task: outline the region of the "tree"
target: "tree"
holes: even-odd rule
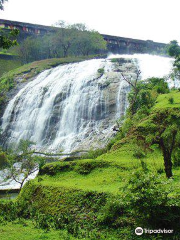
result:
[[[58,47],[58,49],[62,49],[64,58],[65,57],[67,57],[69,53],[70,52],[75,55],[87,55],[96,53],[101,50],[106,50],[106,42],[101,35],[97,32],[93,30],[88,30],[86,26],[85,25],[80,23],[71,25],[68,24],[63,21],[59,21],[55,26],[59,28],[54,38],[54,42]]]
[[[94,31],[86,31],[88,30],[84,31],[79,32],[79,33],[76,40],[76,48],[77,52],[84,56],[87,55],[87,56],[90,54],[98,53],[103,50],[106,50],[106,40],[105,42],[103,38],[98,32]]]
[[[153,144],[158,144],[161,150],[164,160],[164,165],[166,176],[167,178],[171,178],[173,176],[172,171],[172,157],[173,153],[177,151],[179,149],[180,145],[180,114],[179,109],[173,108],[167,108],[156,111],[155,111],[146,119],[140,123],[137,127],[137,138],[138,142],[141,142],[142,144],[147,146],[147,145],[151,146]]]
[[[8,0],[0,0],[0,10],[3,10],[4,9],[4,5],[3,7],[4,3]]]
[[[128,78],[123,75],[125,74],[121,74],[124,81],[125,81],[129,84],[132,89],[131,93],[129,94],[128,99],[130,103],[130,108],[129,106],[130,112],[132,115],[135,114],[136,110],[135,105],[137,101],[137,97],[140,90],[140,88],[138,84],[138,82],[141,72],[140,70],[137,70],[136,77],[136,79],[131,79],[133,78],[128,79]]]
[[[20,189],[22,188],[24,184],[31,174],[32,174],[38,170],[39,168],[38,162],[37,162],[35,157],[33,155],[34,151],[32,151],[30,147],[34,144],[33,143],[27,140],[21,140],[19,145],[18,152],[16,153],[10,153],[8,156],[8,169],[9,173],[7,178],[9,179],[13,179],[16,182],[20,184]]]
[[[167,51],[170,56],[174,57],[178,57],[180,54],[180,46],[179,46],[177,41],[176,40],[172,40],[174,41],[171,41],[168,47]]]
[[[41,58],[41,53],[42,47],[41,49],[42,43],[40,38],[28,37],[18,46],[17,50],[18,54],[20,57],[22,62],[25,63],[31,62],[33,61],[40,60]]]
[[[9,33],[5,33],[5,32],[1,30],[0,33],[0,48],[7,49],[8,49],[13,46],[16,46],[17,44],[17,40],[15,39],[19,33],[19,30],[15,29],[13,30]],[[8,0],[0,0],[0,10],[3,10],[4,8],[3,4],[6,3],[4,2]]]
[[[16,38],[18,36],[19,32],[19,30],[15,29],[13,30],[9,33],[8,31],[8,33],[1,30],[0,33],[0,48],[7,49],[11,48],[10,47],[18,45]]]

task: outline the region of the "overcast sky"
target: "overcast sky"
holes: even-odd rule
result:
[[[51,25],[59,20],[64,20],[73,23],[85,23],[90,28],[105,34],[148,40],[146,39],[167,43],[171,40],[177,39],[180,43],[180,0],[9,0],[4,6],[5,7],[4,11],[0,11],[0,18],[5,19],[33,23],[38,24]]]

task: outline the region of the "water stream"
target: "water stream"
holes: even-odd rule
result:
[[[127,95],[130,88],[126,82],[121,78],[121,72],[135,76],[138,67],[141,71],[141,78],[145,79],[152,76],[159,77],[169,74],[172,67],[172,59],[163,57],[138,54],[133,55],[111,55],[106,59],[95,59],[61,66],[42,72],[32,81],[27,84],[9,103],[3,115],[2,127],[5,138],[4,143],[8,146],[17,146],[21,139],[27,139],[35,142],[37,149],[50,152],[60,152],[58,151],[70,152],[76,149],[87,149],[91,147],[97,146],[97,141],[101,145],[106,143],[108,139],[112,134],[112,127],[116,120],[123,115],[127,107]],[[110,60],[114,58],[125,58],[128,60],[119,66]]]

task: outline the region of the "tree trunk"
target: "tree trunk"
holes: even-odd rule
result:
[[[172,171],[172,166],[171,155],[167,154],[165,155],[164,156],[164,164],[166,176],[167,178],[171,178],[173,176]]]
[[[171,159],[172,151],[168,149],[167,148],[164,143],[163,139],[161,138],[159,143],[163,153],[164,163],[165,170],[166,176],[167,178],[171,178],[173,176],[172,171],[172,163]]]

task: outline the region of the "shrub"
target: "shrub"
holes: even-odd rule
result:
[[[81,163],[75,167],[75,171],[79,173],[80,174],[89,174],[90,172],[96,168],[102,168],[108,166],[108,163],[101,161],[99,162],[89,162]]]
[[[0,169],[4,168],[7,164],[8,160],[6,153],[2,151],[0,151]]]
[[[138,148],[134,150],[133,157],[138,158],[136,159],[141,159],[147,156],[146,155],[140,148]]]
[[[103,74],[104,74],[104,68],[100,68],[99,70],[98,68],[98,73]]]
[[[115,227],[119,227],[118,221],[117,220],[122,217],[123,213],[124,215],[125,207],[124,205],[125,203],[119,200],[115,199],[111,198],[113,199],[109,199],[106,204],[102,209],[102,211],[99,215],[97,219],[98,223],[102,225],[111,226],[117,228]]]
[[[173,104],[174,102],[174,98],[172,97],[171,96],[168,100],[170,104]]]
[[[174,167],[179,167],[180,165],[180,149],[176,149],[178,150],[173,153],[173,158],[172,156],[173,160],[173,163]]]
[[[103,154],[107,152],[107,149],[106,148],[103,148],[99,149],[94,149],[96,150],[91,149],[85,154],[80,157],[83,159],[94,159]]]
[[[133,215],[135,215],[138,222],[142,224],[146,224],[154,228],[163,228],[174,229],[179,227],[180,216],[179,214],[180,212],[179,201],[177,198],[173,203],[169,194],[173,192],[170,184],[170,180],[167,180],[155,173],[143,173],[142,171],[138,171],[133,174],[127,185],[128,191],[127,197],[131,207],[130,208],[134,211]]]

